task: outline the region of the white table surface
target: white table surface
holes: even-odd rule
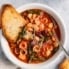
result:
[[[69,51],[69,45],[68,47],[69,43],[69,39],[68,41],[69,37],[69,0],[0,0],[0,9],[2,5],[8,3],[9,3],[15,6],[15,7],[19,7],[19,6],[29,3],[30,3],[34,2],[32,3],[36,2],[45,4],[53,8],[54,9],[60,14],[64,21],[66,26],[68,36],[67,41],[66,49]],[[0,69],[17,69],[15,68],[18,67],[13,64],[6,58],[1,49],[1,46],[0,49]],[[64,57],[64,53],[61,54],[63,55],[59,55],[58,58],[56,56],[57,60],[53,60],[55,61],[50,65],[48,65],[50,66],[43,69],[58,69],[59,64],[62,60]]]

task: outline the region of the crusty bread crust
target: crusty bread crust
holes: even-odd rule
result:
[[[59,69],[69,69],[69,59],[67,59],[63,61],[60,65]]]
[[[21,32],[22,27],[26,24],[26,22],[24,18],[17,12],[13,6],[6,4],[8,5],[4,5],[2,8],[2,12],[1,15],[2,13],[1,17],[2,23],[2,28],[3,34],[8,40],[12,42],[16,42],[17,38],[18,38],[19,32]]]

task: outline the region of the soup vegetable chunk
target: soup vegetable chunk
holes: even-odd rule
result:
[[[28,10],[21,13],[22,17],[26,20],[27,24],[23,25],[25,26],[23,27],[21,32],[20,32],[16,43],[10,43],[11,50],[16,57],[22,61],[26,63],[38,63],[43,62],[47,60],[54,55],[59,48],[59,42],[61,38],[60,37],[60,31],[58,25],[52,16],[51,16],[47,13],[41,10],[37,9],[30,9],[32,10]]]

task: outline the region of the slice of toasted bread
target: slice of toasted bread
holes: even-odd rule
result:
[[[4,5],[2,11],[1,19],[2,21],[2,28],[3,34],[9,41],[16,42],[17,38],[19,34],[19,31],[20,33],[22,28],[26,23],[26,22],[24,18],[15,10],[15,8],[10,5]]]
[[[60,64],[59,69],[69,69],[69,59],[66,59]]]

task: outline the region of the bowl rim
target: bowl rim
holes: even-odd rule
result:
[[[6,56],[11,62],[14,63],[15,65],[17,65],[23,68],[24,67],[25,68],[31,69],[34,68],[34,67],[38,69],[38,68],[42,68],[47,66],[52,63],[56,60],[56,58],[54,59],[54,58],[51,58],[45,62],[43,62],[38,64],[27,64],[27,63],[24,63],[18,59],[11,52],[9,53],[9,51],[10,50],[8,45],[8,49],[6,47],[4,47],[3,39],[5,41],[4,39],[5,39],[1,32],[1,46],[3,51]],[[25,5],[23,5],[15,10],[16,10],[19,12],[23,11],[23,10],[21,10],[24,6],[25,8],[29,6],[35,6],[36,5],[36,6],[40,6],[45,8],[54,14],[53,14],[56,15],[56,17],[58,17],[62,24],[64,29],[64,33],[65,33],[65,41],[63,46],[65,47],[67,42],[67,32],[66,32],[66,28],[64,22],[58,13],[53,9],[52,8],[46,5],[43,4],[40,4],[40,3],[29,3],[29,4],[25,4]],[[62,51],[60,47],[59,51],[57,53],[53,55],[56,56],[58,58],[57,54],[60,55],[62,53]],[[7,50],[4,49],[6,48]],[[9,50],[8,49],[9,49]],[[10,55],[11,54],[11,55]],[[54,61],[53,60],[54,60]]]

